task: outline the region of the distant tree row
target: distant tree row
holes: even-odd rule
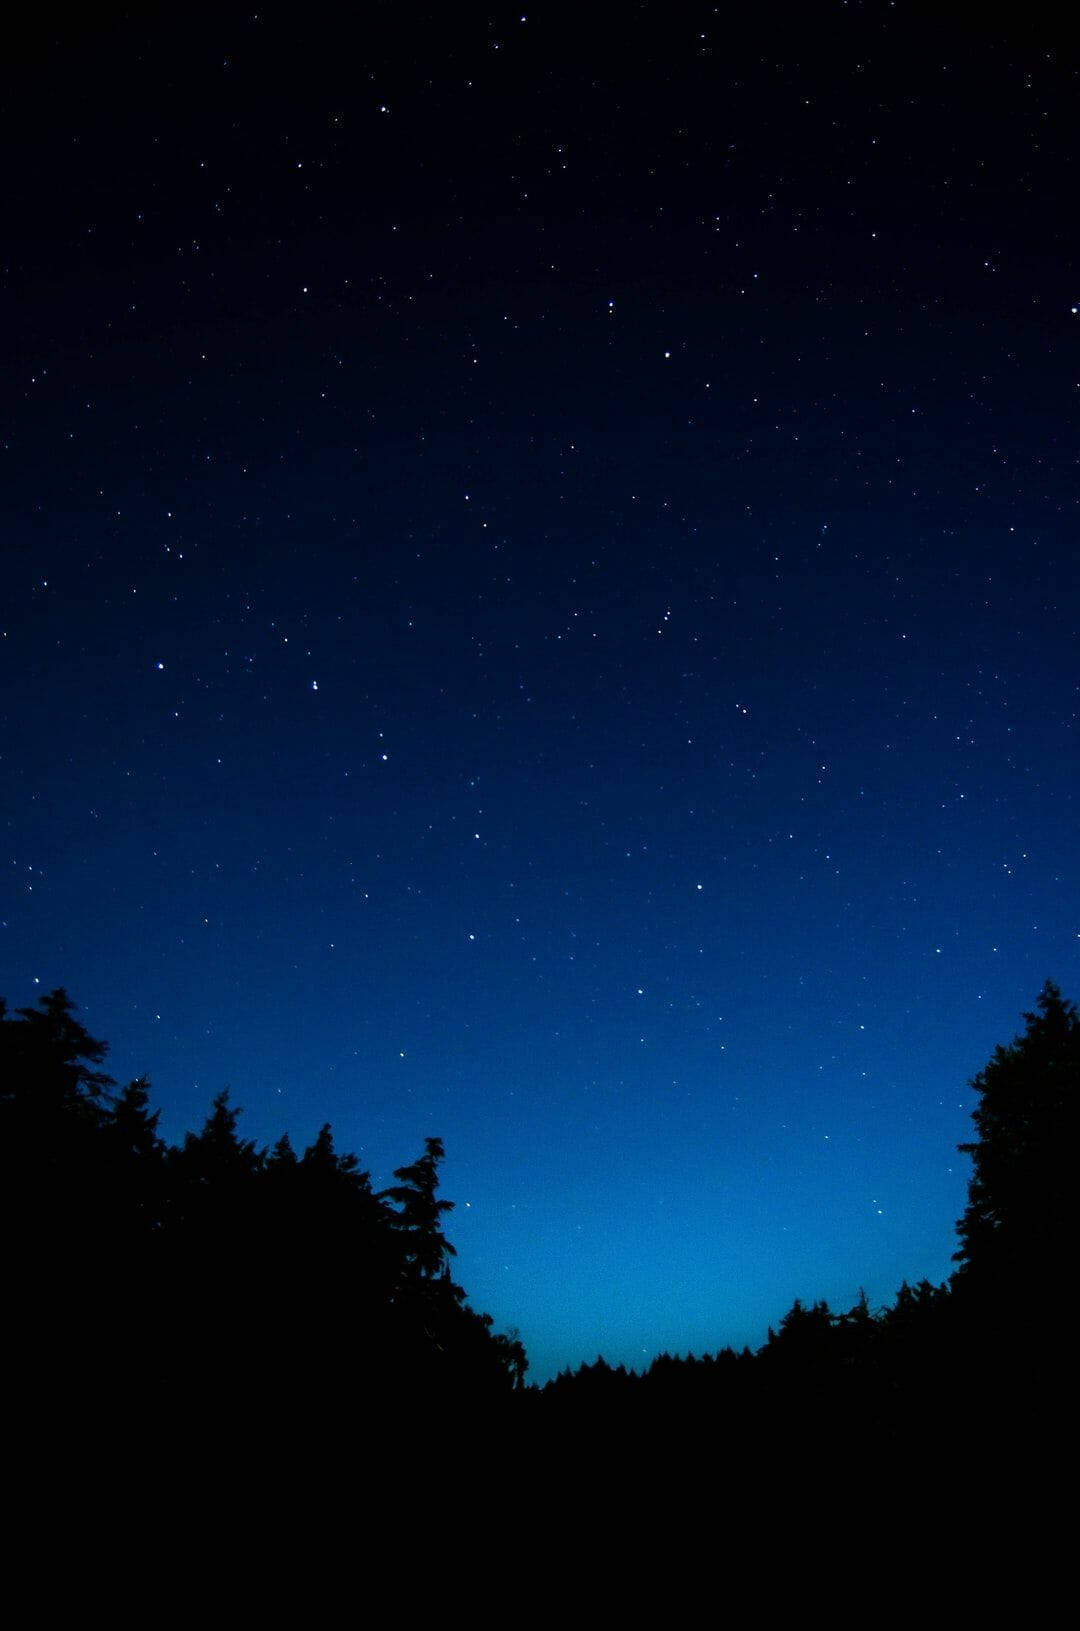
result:
[[[961,1409],[982,1420],[976,1438],[1021,1441],[1035,1429],[1044,1434],[1062,1410],[1071,1340],[1064,1336],[1062,1306],[1074,1261],[1071,1221],[1075,1175],[1070,1126],[1080,1088],[1080,1017],[1053,982],[1047,982],[1022,1036],[999,1048],[971,1084],[979,1098],[973,1116],[978,1137],[959,1148],[974,1160],[968,1205],[958,1224],[957,1268],[947,1284],[902,1285],[892,1306],[872,1312],[864,1293],[846,1313],[797,1299],[757,1354],[729,1349],[702,1358],[661,1355],[641,1374],[598,1360],[562,1374],[543,1389],[536,1406],[558,1416],[602,1418],[633,1404],[635,1419],[646,1420],[658,1407],[666,1424],[684,1407],[697,1433],[720,1421],[726,1443],[779,1447],[809,1436],[821,1444],[846,1431],[908,1445],[948,1438]]]

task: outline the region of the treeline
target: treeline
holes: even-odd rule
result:
[[[472,1310],[450,1270],[454,1251],[442,1228],[450,1203],[437,1195],[442,1144],[431,1137],[416,1161],[395,1171],[396,1184],[377,1194],[354,1156],[336,1151],[329,1125],[299,1154],[285,1135],[268,1151],[242,1138],[226,1093],[217,1096],[204,1126],[174,1146],[161,1139],[145,1079],[120,1088],[101,1068],[107,1047],[86,1032],[62,988],[12,1015],[0,1004],[0,1200],[5,1222],[8,1396],[85,1414],[88,1404],[130,1424],[142,1411],[277,1419],[319,1406],[372,1410],[404,1400],[497,1401],[523,1385],[527,1357],[517,1337],[494,1332],[491,1316]]]
[[[662,1423],[666,1433],[681,1419],[687,1431],[721,1439],[731,1449],[790,1451],[798,1443],[818,1451],[850,1441],[877,1442],[913,1454],[951,1442],[959,1433],[968,1453],[1044,1449],[1061,1424],[1066,1396],[1071,1397],[1071,1335],[1065,1325],[1064,1296],[1074,1264],[1072,1219],[1075,1176],[1070,1133],[1080,1084],[1080,1017],[1053,982],[1047,982],[1022,1036],[999,1048],[974,1080],[976,1140],[959,1148],[974,1159],[967,1207],[958,1224],[957,1268],[946,1284],[901,1285],[893,1305],[872,1312],[863,1293],[849,1311],[833,1312],[824,1301],[794,1304],[758,1352],[725,1350],[705,1357],[660,1355],[641,1374],[598,1360],[562,1374],[542,1389],[534,1409],[577,1424]]]
[[[261,1420],[297,1416],[318,1406],[376,1420],[382,1408],[472,1416],[486,1406],[510,1410],[525,1428],[658,1426],[754,1453],[870,1436],[906,1449],[953,1432],[960,1400],[975,1433],[1022,1436],[1052,1427],[1066,1391],[1063,1292],[1073,1259],[1071,1117],[1080,1078],[1080,1018],[1048,981],[1022,1035],[997,1051],[977,1078],[969,1203],[958,1225],[957,1269],[946,1284],[902,1285],[892,1306],[872,1311],[863,1295],[847,1312],[797,1300],[759,1350],[656,1359],[640,1374],[598,1359],[539,1388],[525,1388],[527,1357],[517,1335],[495,1332],[490,1316],[471,1309],[451,1270],[454,1251],[442,1228],[452,1204],[437,1193],[443,1147],[437,1137],[379,1193],[353,1156],[336,1151],[329,1125],[299,1154],[285,1135],[268,1151],[242,1138],[226,1093],[217,1096],[203,1129],[174,1146],[161,1139],[145,1079],[121,1088],[102,1069],[106,1046],[86,1033],[63,989],[12,1015],[0,1003],[0,1200],[5,1222],[8,1398],[79,1418],[91,1408],[129,1426],[152,1412],[226,1421],[239,1408]]]
[[[904,1283],[892,1307],[872,1313],[864,1295],[847,1312],[833,1313],[823,1300],[807,1306],[798,1299],[757,1351],[726,1349],[702,1356],[661,1354],[640,1372],[608,1364],[603,1358],[559,1375],[534,1397],[531,1410],[552,1420],[616,1428],[624,1422],[720,1438],[728,1451],[753,1452],[768,1447],[782,1455],[853,1435],[881,1443],[937,1439],[959,1396],[971,1397],[965,1373],[969,1334],[951,1289],[924,1281],[913,1288]]]

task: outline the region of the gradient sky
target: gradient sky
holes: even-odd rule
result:
[[[903,1278],[946,1277],[968,1176],[969,1079],[1021,1025],[1046,977],[1080,995],[1077,713],[1080,74],[1051,24],[986,16],[977,39],[938,6],[857,5],[484,7],[400,3],[47,22],[7,65],[4,153],[0,790],[4,843],[0,991],[17,1006],[63,983],[121,1079],[148,1072],[169,1137],[202,1122],[213,1094],[229,1085],[248,1137],[307,1141],[326,1119],[379,1183],[439,1134],[460,1278],[474,1303],[523,1335],[536,1380],[602,1352],[612,1362],[761,1341],[795,1298],[887,1302]]]

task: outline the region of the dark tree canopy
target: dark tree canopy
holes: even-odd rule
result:
[[[302,1413],[323,1393],[364,1406],[419,1398],[494,1402],[522,1386],[527,1359],[516,1333],[494,1334],[490,1317],[471,1309],[449,1270],[454,1252],[440,1225],[453,1203],[436,1196],[443,1143],[430,1137],[419,1160],[396,1171],[397,1186],[378,1196],[354,1155],[337,1152],[327,1124],[299,1157],[286,1134],[267,1152],[239,1134],[240,1111],[219,1093],[202,1128],[173,1147],[160,1138],[145,1079],[120,1089],[100,1067],[108,1050],[82,1027],[65,992],[56,990],[13,1016],[0,1004],[0,1198],[10,1265],[6,1281],[10,1336],[5,1353],[9,1397],[34,1392],[57,1406],[68,1394],[73,1356],[78,1356],[82,1387],[106,1396],[122,1377],[130,1413],[150,1404],[212,1416],[241,1388],[250,1408]]]
[[[1073,1004],[1063,999],[1058,987],[1048,980],[1033,1012],[1025,1013],[1026,1031],[1006,1046],[998,1045],[990,1062],[971,1082],[980,1099],[972,1114],[978,1140],[959,1146],[974,1162],[968,1205],[957,1225],[959,1237],[957,1283],[963,1288],[1012,1297],[1024,1280],[1030,1291],[1055,1283],[1066,1271],[1074,1170],[1068,1117],[1075,1106],[1080,1078],[1080,1019]]]

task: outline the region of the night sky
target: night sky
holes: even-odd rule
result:
[[[972,1075],[1017,1031],[1047,977],[1080,996],[1077,722],[1080,76],[1070,43],[1017,8],[1011,20],[906,4],[638,5],[198,8],[45,22],[7,56],[4,91],[2,518],[0,993],[16,1006],[64,984],[122,1080],[148,1072],[169,1138],[199,1124],[227,1085],[247,1137],[308,1142],[325,1120],[380,1184],[440,1135],[457,1277],[500,1329],[519,1327],[536,1381],[602,1352],[611,1363],[761,1341],[795,1298],[886,1303],[903,1279],[945,1278],[967,1187]]]

